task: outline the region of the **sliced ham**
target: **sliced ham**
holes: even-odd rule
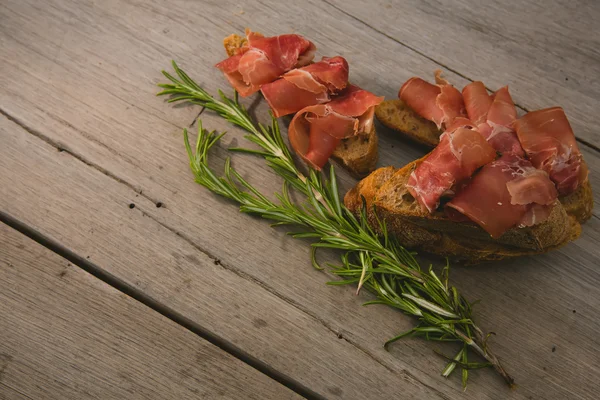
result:
[[[354,85],[351,85],[336,98],[328,103],[309,106],[299,111],[291,121],[288,131],[288,136],[292,147],[305,162],[315,169],[320,170],[325,164],[341,140],[358,134],[369,133],[373,127],[374,107],[383,101],[383,97],[379,97]]]
[[[466,86],[462,91],[468,116],[478,130],[498,152],[515,154],[520,156],[524,156],[524,152],[520,144],[513,126],[517,115],[515,106],[508,90],[507,86],[501,88],[490,96],[482,82],[476,81]]]
[[[587,179],[588,171],[579,149],[572,129],[562,108],[558,107],[530,112],[515,122],[515,127],[520,143],[534,166],[547,172],[561,195],[567,195],[573,192]]]
[[[436,86],[417,77],[410,78],[400,89],[398,96],[402,100],[419,115],[426,119],[433,121],[439,129],[447,129],[447,127],[456,117],[467,117],[462,96],[460,92],[441,77],[441,71],[435,71]]]
[[[243,96],[247,96],[259,90],[261,85],[272,82],[284,73],[296,67],[301,67],[310,63],[314,57],[315,47],[311,42],[299,35],[291,34],[269,37],[264,37],[248,30],[246,34],[246,44],[234,55],[216,65],[224,74],[234,88]]]
[[[286,34],[272,37],[268,37],[249,31],[247,33],[248,48],[263,52],[275,66],[284,72],[290,70],[295,67],[301,67],[309,64],[313,60],[316,49],[314,44],[300,35],[294,34]]]
[[[516,108],[506,85],[495,92],[493,101],[487,115],[487,125],[491,128],[487,137],[488,142],[498,151],[502,153],[511,153],[523,157],[525,153],[522,148],[513,126],[517,116]]]
[[[348,65],[345,59],[339,56],[331,58],[324,57],[321,61],[304,67],[292,70],[284,74],[282,78],[262,86],[261,91],[276,117],[294,113],[308,106],[325,103],[331,100],[330,95],[344,88],[348,82]]]
[[[446,211],[449,217],[454,220],[460,220],[465,216],[479,225],[493,237],[498,238],[509,229],[518,226],[530,226],[544,221],[548,217],[557,198],[557,191],[545,172],[538,170],[527,160],[513,154],[505,154],[501,158],[486,165],[477,173],[469,183],[461,189],[451,201],[446,204]]]
[[[465,117],[457,117],[448,125],[446,130],[449,131],[453,131],[457,129],[458,128],[463,128],[476,129],[476,124],[475,124],[469,119]]]
[[[507,189],[511,196],[511,204],[515,204],[526,205],[531,203],[535,203],[541,205],[551,205],[558,196],[557,190],[554,184],[549,178],[547,173],[532,166],[530,162],[521,158],[514,158],[505,158],[505,160],[513,160],[512,173],[515,178],[506,183]]]
[[[309,73],[319,82],[325,85],[332,92],[337,92],[345,88],[348,84],[348,79],[349,67],[347,62],[342,56],[338,56],[334,57],[322,57],[321,61],[306,66],[301,69]]]
[[[431,212],[437,208],[441,197],[456,185],[469,178],[480,167],[494,160],[496,152],[478,132],[469,128],[460,127],[453,131],[447,131],[440,137],[440,143],[429,155],[411,174],[406,186],[424,211]]]
[[[477,126],[478,125],[486,122],[488,112],[492,104],[493,100],[492,96],[489,95],[487,90],[481,81],[475,81],[465,86],[462,91],[462,95],[464,100],[466,111],[470,120]]]

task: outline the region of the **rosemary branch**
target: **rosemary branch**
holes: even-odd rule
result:
[[[256,124],[238,101],[237,92],[232,100],[219,90],[219,99],[212,97],[173,62],[177,78],[162,70],[171,83],[158,85],[164,89],[157,95],[171,95],[168,102],[187,101],[217,112],[223,118],[248,132],[245,138],[259,146],[260,150],[233,147],[228,150],[253,154],[264,158],[268,166],[285,181],[281,192],[275,194],[277,201],[271,201],[248,182],[231,166],[230,159],[226,159],[224,176],[218,176],[208,165],[208,153],[223,135],[204,130],[199,119],[197,140],[194,149],[190,144],[187,130],[184,130],[185,145],[196,182],[217,194],[238,203],[242,212],[257,215],[272,221],[272,225],[293,225],[301,228],[301,232],[289,232],[292,237],[313,239],[312,265],[320,269],[314,254],[318,248],[330,248],[343,251],[340,265],[330,265],[331,272],[344,279],[328,282],[332,285],[356,284],[373,292],[377,298],[364,304],[385,304],[417,319],[416,327],[387,341],[385,347],[405,336],[415,336],[434,341],[448,341],[460,343],[460,349],[454,357],[447,357],[449,362],[441,373],[447,378],[458,366],[462,371],[462,384],[466,388],[469,369],[493,367],[504,379],[509,386],[514,387],[514,380],[504,369],[498,359],[487,346],[487,337],[473,322],[471,304],[448,281],[449,265],[438,276],[432,268],[422,269],[412,253],[403,248],[388,232],[384,220],[378,220],[378,233],[368,225],[365,208],[356,217],[340,201],[334,167],[331,165],[329,178],[311,169],[307,177],[298,169],[282,137],[277,120],[273,116],[270,125]],[[304,195],[305,202],[294,203],[290,197],[290,187]],[[468,362],[469,349],[485,359],[485,363]]]

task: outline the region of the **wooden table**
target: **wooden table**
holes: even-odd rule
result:
[[[0,4],[0,220],[0,340],[0,399],[222,399],[338,398],[343,399],[593,399],[600,389],[600,217],[596,209],[578,241],[550,254],[470,268],[455,266],[451,278],[469,299],[481,299],[475,314],[483,328],[497,332],[492,344],[520,386],[511,392],[491,370],[473,371],[467,392],[462,391],[458,375],[447,379],[439,375],[444,362],[431,351],[438,346],[416,339],[402,340],[385,352],[382,342],[412,326],[413,320],[382,306],[360,307],[370,296],[366,293],[355,296],[355,288],[325,286],[333,276],[310,267],[309,248],[259,219],[240,214],[234,205],[216,197],[192,181],[183,147],[181,128],[193,125],[200,112],[206,128],[230,131],[214,155],[220,161],[227,155],[224,148],[242,140],[242,132],[196,106],[170,106],[154,95],[163,70],[173,58],[212,93],[229,85],[212,65],[224,57],[220,38],[248,27],[267,34],[298,32],[315,41],[321,55],[342,55],[350,61],[352,82],[390,99],[410,76],[430,77],[437,67],[459,88],[471,80],[483,80],[492,91],[508,83],[521,112],[556,105],[565,107],[589,166],[597,201],[600,185],[600,52],[600,3],[591,0],[479,1],[477,7],[463,0],[418,1],[271,1],[5,0]],[[424,154],[425,150],[381,128],[380,165],[402,165]],[[280,189],[280,183],[258,159],[235,156],[234,165],[268,194]],[[356,182],[341,172],[344,190]],[[255,113],[265,119],[267,110],[261,101]]]

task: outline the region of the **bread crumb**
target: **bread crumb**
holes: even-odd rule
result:
[[[501,206],[504,204],[501,202],[496,203]]]

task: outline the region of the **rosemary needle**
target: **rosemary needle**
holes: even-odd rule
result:
[[[315,268],[320,268],[316,261],[314,251],[318,248],[331,248],[343,251],[340,264],[332,267],[331,272],[343,278],[330,284],[356,284],[374,293],[377,298],[365,304],[385,304],[417,319],[417,326],[387,341],[385,347],[402,337],[414,336],[433,341],[453,341],[459,344],[459,350],[442,372],[446,378],[459,366],[462,371],[462,385],[466,387],[469,369],[491,366],[500,374],[509,386],[514,387],[514,380],[505,370],[495,355],[490,351],[486,336],[473,322],[471,305],[448,281],[448,265],[439,277],[431,267],[423,270],[411,252],[402,247],[393,237],[388,235],[385,222],[380,220],[377,232],[369,226],[364,206],[359,216],[352,214],[340,201],[334,167],[331,166],[329,179],[313,170],[306,176],[297,168],[280,132],[277,120],[272,117],[270,126],[255,122],[238,100],[237,92],[232,100],[219,90],[219,98],[212,97],[173,62],[176,77],[163,70],[164,75],[172,83],[158,84],[163,90],[157,95],[171,95],[168,102],[187,101],[214,111],[223,118],[247,131],[246,139],[259,146],[260,150],[237,148],[228,150],[253,154],[265,159],[268,166],[285,181],[282,191],[276,194],[276,202],[270,200],[244,179],[231,165],[230,160],[226,159],[224,175],[218,176],[208,165],[208,153],[223,135],[204,130],[199,119],[197,141],[193,148],[190,143],[187,130],[183,130],[185,146],[196,182],[217,194],[238,203],[241,211],[260,216],[271,221],[273,225],[292,225],[302,228],[300,232],[289,232],[293,237],[314,239],[311,261]],[[468,348],[484,358],[487,363],[468,363]],[[293,202],[289,195],[290,186],[305,196],[304,203]]]

